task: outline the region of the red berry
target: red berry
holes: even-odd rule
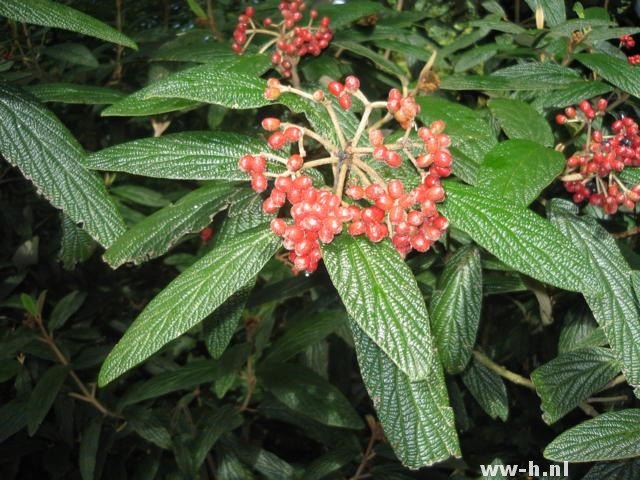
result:
[[[287,127],[284,132],[284,135],[287,142],[297,142],[301,137],[301,131],[299,128],[295,127]]]
[[[394,179],[389,182],[387,186],[388,191],[391,198],[396,199],[400,198],[404,193],[404,186],[401,180]]]
[[[282,61],[282,57],[279,53],[275,52],[277,53],[273,53],[271,57],[271,61],[273,65],[279,65]]]
[[[277,178],[276,179],[274,183],[275,187],[276,188],[281,191],[287,193],[291,188],[293,182],[291,178],[287,176],[281,176]]]
[[[328,85],[328,89],[333,95],[338,96],[343,92],[345,88],[343,84],[337,81],[331,81]]]
[[[557,116],[556,114],[555,120],[557,124],[562,125],[567,123],[568,119],[565,115],[559,114]]]
[[[395,151],[388,151],[385,160],[388,166],[393,167],[391,168],[396,168],[400,166],[402,162],[401,156]]]
[[[268,143],[271,148],[275,150],[282,148],[286,143],[286,139],[284,133],[277,131],[272,134],[268,139]]]
[[[207,243],[209,241],[213,234],[213,229],[210,227],[205,227],[200,233],[200,237],[203,243]]]
[[[304,159],[298,154],[292,154],[287,161],[287,167],[290,171],[294,172],[299,170],[302,166],[304,162]]]
[[[351,107],[351,99],[350,95],[346,94],[343,93],[339,98],[339,103],[342,109],[347,110]]]
[[[265,191],[268,185],[267,178],[262,174],[252,174],[251,179],[251,186],[253,190],[259,193]]]
[[[271,117],[267,117],[262,120],[261,124],[263,129],[264,129],[268,131],[274,131],[279,129],[280,127],[280,120],[276,118]]]
[[[608,101],[606,99],[602,98],[599,98],[597,102],[597,109],[600,111],[605,111],[608,105]]]
[[[250,155],[246,155],[242,157],[241,157],[238,163],[241,170],[245,172],[249,172],[252,168],[254,159],[254,157]]]
[[[365,194],[364,190],[361,186],[357,185],[351,185],[353,186],[349,186],[346,190],[346,195],[350,198],[354,200],[359,200],[363,198]]]
[[[387,156],[388,152],[388,149],[383,145],[381,145],[376,147],[373,151],[373,155],[374,159],[381,161],[385,160]]]
[[[351,75],[345,78],[345,86],[348,90],[355,91],[359,89],[360,87],[360,80],[355,76]]]

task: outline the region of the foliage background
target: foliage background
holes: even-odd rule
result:
[[[204,243],[196,230],[180,238],[167,254],[139,265],[112,269],[101,259],[102,249],[39,195],[19,170],[3,160],[0,164],[0,272],[0,358],[0,477],[5,478],[81,478],[85,479],[208,478],[227,479],[340,478],[480,478],[479,465],[493,462],[549,464],[542,451],[556,436],[593,415],[612,409],[638,407],[638,401],[625,383],[606,391],[610,400],[585,411],[575,408],[584,399],[554,390],[540,369],[533,379],[539,392],[505,380],[475,361],[446,377],[463,455],[414,472],[400,465],[388,443],[382,440],[372,404],[361,379],[346,314],[324,268],[311,276],[292,277],[285,265],[273,258],[264,268],[245,308],[235,312],[241,321],[229,349],[218,359],[205,322],[169,344],[158,354],[84,401],[75,396],[81,389],[51,348],[53,341],[89,393],[94,390],[101,363],[142,308],[178,274],[211,249],[217,239]],[[197,2],[116,0],[122,14],[118,20],[113,3],[78,0],[65,3],[121,30],[140,46],[136,51],[75,33],[2,19],[0,80],[26,88],[47,104],[88,153],[152,135],[202,130],[261,135],[258,119],[285,111],[281,106],[239,110],[196,102],[186,108],[153,115],[105,116],[105,107],[159,79],[202,62],[196,55],[212,60],[228,53],[227,40],[242,6],[230,1],[214,2],[207,19],[198,18],[189,5]],[[427,99],[427,115],[444,118],[461,156],[516,135],[501,121],[495,96],[531,103],[549,121],[562,102],[546,89],[495,88],[486,77],[496,70],[524,59],[539,61],[541,51],[562,61],[568,39],[577,25],[564,28],[550,43],[536,44],[534,12],[525,2],[430,1],[405,2],[402,13],[394,13],[395,4],[349,0],[334,16],[338,42],[356,42],[369,50],[348,49],[335,59],[338,45],[302,66],[303,74],[310,84],[354,72],[368,81],[367,92],[381,96],[398,81],[387,70],[398,68],[415,78],[435,47],[439,52],[436,69],[444,85],[434,96],[449,102]],[[582,296],[547,286],[510,269],[484,250],[472,250],[466,262],[482,261],[482,303],[475,350],[525,377],[563,352],[578,352],[570,365],[551,371],[551,377],[581,365],[596,366],[563,382],[578,388],[592,378],[591,397],[620,372]],[[199,182],[107,173],[101,175],[128,228],[194,189]],[[451,261],[442,248],[408,261],[433,316],[446,262]],[[639,459],[612,463],[571,464],[571,478],[640,478]],[[606,2],[610,16],[629,32],[639,21],[632,2]],[[547,146],[564,139],[565,133],[542,122],[521,136]],[[638,76],[594,92],[593,96],[616,89],[632,93],[621,108],[637,116]],[[623,232],[637,224],[635,213],[606,218],[590,211],[611,232]],[[640,266],[635,236],[615,242],[632,270]],[[531,207],[542,214],[547,199],[566,196],[558,184],[551,184]],[[546,415],[556,416],[550,426],[543,419],[539,395],[546,385],[552,390]],[[600,2],[582,2],[592,20],[607,18]],[[303,381],[310,370],[319,377],[318,395],[309,395]],[[615,34],[594,47],[619,58]],[[465,228],[451,230],[452,244],[470,243]],[[85,91],[50,85],[62,83],[105,88]],[[53,340],[40,341],[39,322],[53,332]],[[388,47],[391,67],[375,68]],[[218,234],[226,215],[215,216],[212,229]],[[578,63],[570,64],[588,79],[590,73]],[[589,364],[579,348],[587,348],[594,364]],[[362,456],[371,441],[375,457]],[[331,411],[337,416],[332,426],[325,414]],[[255,379],[256,363],[266,370]],[[185,38],[205,47],[198,51]],[[638,439],[637,423],[629,438]],[[579,16],[567,5],[568,16]]]

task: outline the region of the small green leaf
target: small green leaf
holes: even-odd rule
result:
[[[478,171],[477,178],[477,186],[485,188],[497,196],[518,206],[526,206],[535,200],[545,188],[561,174],[566,163],[563,155],[556,151],[529,140],[508,140],[499,144],[488,152]]]
[[[37,306],[35,301],[32,296],[24,293],[20,295],[20,300],[23,307],[30,315],[34,316],[38,316],[40,313]]]
[[[441,362],[448,373],[457,373],[463,371],[471,356],[476,337],[480,317],[482,302],[482,273],[479,250],[472,246],[467,246],[456,252],[447,262],[444,270],[438,282],[438,287],[433,293],[430,310],[431,316],[431,324]]]
[[[176,338],[197,324],[255,276],[278,248],[280,241],[271,231],[267,224],[243,233],[223,244],[216,247],[172,281],[165,289],[152,300],[129,328],[123,337],[113,349],[102,366],[99,377],[99,385],[105,385],[136,365],[144,361],[170,341]]]
[[[333,41],[332,46],[349,51],[357,55],[371,60],[378,68],[398,77],[403,77],[404,73],[402,69],[398,67],[395,63],[389,60],[382,55],[356,42],[343,40],[344,41]]]
[[[29,86],[25,88],[42,102],[56,102],[72,104],[84,104],[91,105],[112,104],[124,98],[125,94],[117,90],[109,88],[95,86],[66,83],[43,83]]]
[[[197,17],[206,19],[207,15],[200,5],[198,4],[197,0],[187,0],[189,7],[192,11]]]
[[[145,381],[130,388],[120,402],[120,407],[123,407],[155,398],[163,396],[175,391],[192,389],[201,384],[213,382],[220,373],[217,362],[212,360],[195,360],[175,370],[160,373]]]
[[[509,266],[538,280],[567,290],[599,293],[602,287],[585,281],[593,275],[592,269],[585,265],[585,259],[572,247],[572,243],[556,228],[547,221],[526,208],[516,206],[485,189],[471,187],[448,180],[445,184],[447,199],[441,206],[442,214],[450,220],[451,224],[469,234],[476,242]]]
[[[446,125],[445,131],[450,137],[452,142],[451,151],[454,157],[454,161],[452,165],[453,173],[467,182],[474,183],[476,179],[477,168],[486,154],[496,145],[497,141],[489,125],[472,110],[460,104],[448,101],[444,99],[432,96],[418,97],[417,100],[421,107],[419,115],[420,120],[428,125],[435,120],[440,119],[444,121]]]
[[[101,429],[104,418],[103,416],[97,416],[92,418],[84,429],[81,436],[78,455],[79,459],[79,468],[82,480],[94,480]]]
[[[576,54],[575,57],[579,62],[591,69],[606,80],[628,93],[640,98],[640,69],[639,69],[625,61],[606,54],[598,53],[590,54]]]
[[[509,412],[509,405],[506,388],[505,384],[501,377],[477,361],[474,358],[465,371],[461,374],[462,381],[485,412],[493,419],[499,418],[503,421],[507,420]]]
[[[129,38],[120,32],[100,21],[77,10],[62,4],[48,0],[30,0],[26,2],[22,0],[0,0],[0,15],[16,21],[71,31],[87,35],[135,49],[137,49],[137,45]]]
[[[61,208],[74,222],[83,223],[83,228],[104,246],[109,246],[125,229],[124,223],[107,194],[103,183],[82,165],[85,154],[78,142],[53,114],[37,102],[29,95],[9,85],[0,83],[0,116],[3,120],[0,124],[0,151],[8,162],[18,167],[26,178],[30,179],[54,207]]]
[[[258,381],[280,401],[293,410],[326,425],[343,428],[358,429],[363,428],[363,423],[360,417],[340,391],[314,372],[304,367],[294,364],[272,364],[261,367],[258,372]]]
[[[61,299],[54,307],[52,311],[47,324],[50,330],[53,331],[62,327],[67,321],[83,304],[86,298],[86,293],[77,291],[73,291]]]
[[[559,336],[558,345],[558,353],[564,353],[582,348],[603,346],[608,344],[603,328],[599,327],[591,315],[585,308],[576,308],[569,311],[565,317],[564,324]]]
[[[42,54],[54,59],[60,61],[92,68],[95,68],[99,66],[99,62],[94,55],[84,44],[78,43],[63,43],[50,46],[43,49]]]
[[[166,253],[178,240],[188,233],[199,231],[210,223],[213,216],[228,206],[230,196],[234,191],[236,185],[222,182],[208,184],[193,191],[183,197],[177,202],[157,211],[137,224],[117,239],[105,253],[103,257],[111,266],[115,268],[127,262],[138,264]]]
[[[167,450],[171,449],[172,443],[171,434],[158,416],[152,410],[136,407],[132,407],[125,412],[125,417],[129,426],[141,437],[151,443],[163,449]]]
[[[57,365],[48,369],[39,380],[32,392],[26,407],[27,416],[28,434],[33,436],[49,411],[63,384],[68,372],[68,368],[63,365]]]
[[[559,356],[539,367],[531,373],[531,378],[542,401],[543,419],[549,424],[556,422],[579,405],[590,396],[609,383],[620,370],[619,365],[613,353],[610,349],[598,347],[591,347],[569,351]]]
[[[238,158],[248,153],[258,153],[266,149],[266,143],[258,138],[233,133],[217,132],[197,132],[193,131],[164,135],[158,138],[146,138],[116,145],[91,154],[84,163],[87,167],[95,170],[118,171],[151,177],[177,179],[210,180],[246,180],[250,178],[238,168]]]
[[[292,325],[286,331],[283,336],[278,339],[269,350],[263,362],[271,362],[278,363],[287,361],[292,357],[306,348],[322,340],[344,323],[345,319],[344,313],[339,311],[327,310],[305,318]]]
[[[60,242],[60,249],[58,254],[58,258],[62,263],[64,270],[72,270],[76,264],[83,262],[91,256],[96,246],[96,242],[83,230],[75,225],[75,223],[65,215],[62,215],[62,236]]]
[[[194,460],[194,466],[197,470],[205,460],[211,449],[222,436],[242,425],[243,420],[236,409],[231,404],[227,404],[211,412],[207,412],[200,418],[199,423],[198,435],[195,443],[195,447],[193,452]]]
[[[497,119],[505,133],[510,139],[522,139],[529,140],[548,147],[554,146],[554,138],[550,127],[545,118],[541,115],[527,103],[516,99],[496,98],[489,101],[489,107],[492,113]]]
[[[437,359],[433,356],[426,367],[430,373],[426,379],[414,382],[396,366],[353,320],[350,325],[353,334],[361,375],[385,433],[399,460],[407,467],[415,469],[445,460],[452,456],[459,457],[461,454],[455,427],[454,414],[450,406],[442,369]]]
[[[410,379],[415,380],[427,378],[430,374],[431,361],[436,355],[434,341],[429,332],[429,320],[424,301],[412,272],[388,241],[374,244],[362,237],[353,237],[349,235],[339,235],[333,242],[322,246],[324,261],[332,281],[340,296],[348,313],[371,338]]]
[[[564,432],[557,437],[545,448],[544,453],[545,458],[556,461],[581,462],[588,462],[614,460],[629,458],[640,456],[640,409],[628,409],[619,411],[606,412],[595,418],[586,421]]]

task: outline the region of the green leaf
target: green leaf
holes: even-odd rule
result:
[[[542,401],[543,419],[548,424],[554,423],[579,405],[590,396],[601,389],[613,379],[620,369],[614,354],[610,349],[598,347],[590,347],[567,352],[542,365],[532,372],[531,378]]]
[[[84,44],[78,43],[61,43],[43,49],[43,55],[53,58],[53,59],[78,65],[94,68],[99,67],[99,63],[94,55]]]
[[[69,371],[67,367],[63,365],[57,365],[48,369],[41,377],[31,393],[29,400],[26,407],[28,432],[29,436],[33,436],[46,416],[59,392]]]
[[[146,138],[117,145],[93,153],[86,159],[85,164],[90,169],[98,170],[117,171],[158,178],[206,180],[248,180],[249,176],[238,168],[238,159],[249,152],[258,153],[267,149],[266,143],[258,138],[239,134],[220,132],[182,132],[154,138]]]
[[[632,168],[628,167],[618,173],[619,178],[626,184],[630,187],[640,184],[640,168]]]
[[[184,196],[177,202],[159,210],[138,223],[116,240],[106,252],[103,257],[111,266],[115,268],[127,262],[139,264],[166,253],[178,240],[188,233],[200,231],[211,222],[213,216],[228,206],[230,196],[234,191],[237,185],[226,183],[211,183],[195,190]]]
[[[526,2],[531,9],[531,10],[535,12],[538,6],[542,8],[544,15],[545,24],[552,27],[561,24],[566,21],[566,13],[564,0],[526,0]]]
[[[573,245],[573,249],[565,251],[582,252],[584,264],[591,270],[589,281],[602,287],[602,291],[598,294],[594,292],[585,292],[585,298],[597,321],[604,331],[611,347],[622,366],[627,382],[635,388],[640,385],[640,311],[636,303],[631,277],[632,271],[623,257],[613,238],[591,217],[576,217],[574,205],[556,200],[551,203],[551,220]]]
[[[625,61],[606,54],[596,53],[591,54],[576,54],[575,57],[579,62],[591,69],[606,80],[626,92],[640,98],[640,69],[639,69]]]
[[[582,480],[599,480],[603,479],[612,480],[634,480],[640,477],[640,460],[622,462],[605,463],[597,464],[589,470]]]
[[[120,402],[120,407],[124,407],[130,405],[166,395],[173,392],[181,390],[189,390],[201,384],[213,382],[220,373],[217,362],[212,360],[195,360],[175,370],[159,373],[148,380],[133,386],[130,388]]]
[[[341,4],[323,4],[319,5],[319,15],[331,17],[331,26],[333,30],[338,30],[363,17],[376,14],[380,14],[381,10],[386,10],[378,3],[367,0],[352,0]]]
[[[55,306],[52,311],[47,324],[50,331],[53,331],[62,327],[67,321],[83,304],[86,298],[86,293],[77,291],[73,291],[61,299]]]
[[[64,270],[72,270],[76,264],[83,262],[89,258],[95,249],[96,245],[95,241],[83,230],[75,225],[74,222],[65,215],[62,215],[62,236],[60,242],[60,249],[58,255],[58,259],[62,262]]]
[[[388,241],[374,244],[363,237],[353,237],[349,235],[338,235],[333,242],[322,246],[323,258],[331,279],[341,298],[348,313],[365,332],[411,380],[429,378],[431,361],[436,355],[434,341],[430,334],[428,313],[412,272]]]
[[[30,315],[34,316],[38,316],[40,313],[35,301],[32,296],[27,294],[23,293],[20,296],[20,300],[23,307]]]
[[[106,359],[100,371],[99,384],[104,385],[145,360],[169,342],[187,331],[201,321],[234,293],[247,284],[261,269],[278,248],[280,241],[271,231],[267,224],[243,233],[223,244],[216,247],[172,281],[166,288],[151,301],[130,327]]]
[[[580,311],[582,309],[572,309],[567,313],[562,330],[561,330],[558,342],[558,353],[565,353],[574,350],[590,347],[606,346],[608,342],[602,328],[597,326],[596,322],[591,315]]]
[[[454,157],[452,168],[454,174],[460,178],[470,183],[475,183],[477,170],[484,156],[498,143],[489,125],[472,110],[460,104],[452,102],[433,96],[427,97],[418,97],[417,100],[421,107],[419,118],[422,122],[428,125],[435,120],[440,119],[444,121],[446,126],[445,132],[450,136],[452,144],[450,149]]]
[[[389,60],[382,55],[356,42],[343,40],[344,41],[333,41],[332,46],[349,51],[359,56],[369,59],[380,69],[398,77],[403,77],[405,72],[393,62]]]
[[[525,102],[515,99],[497,98],[489,101],[489,107],[492,113],[496,118],[506,135],[512,139],[523,139],[532,141],[548,147],[554,146],[554,138],[550,127],[545,118],[538,113],[535,109]]]
[[[321,480],[336,472],[346,465],[352,460],[358,457],[360,453],[359,448],[350,442],[346,441],[328,450],[328,452],[317,458],[306,467],[302,480]]]
[[[256,280],[252,280],[248,285],[236,292],[220,306],[208,317],[203,321],[203,339],[210,354],[213,358],[218,358],[224,353],[237,329],[250,293]]]
[[[97,416],[92,418],[84,429],[82,433],[78,455],[79,459],[79,468],[81,476],[83,480],[94,480],[95,476],[96,462],[98,451],[101,430],[104,417]]]
[[[143,186],[131,184],[112,186],[109,192],[126,202],[149,207],[163,207],[170,203],[164,196],[162,193]]]
[[[32,97],[9,85],[0,83],[0,116],[3,120],[0,124],[0,151],[7,161],[20,169],[24,176],[32,181],[38,189],[54,207],[60,208],[75,222],[83,222],[83,227],[89,234],[103,245],[108,247],[125,229],[124,222],[109,198],[103,183],[93,174],[85,169],[82,164],[85,154],[78,142],[53,114],[35,101]]]
[[[496,196],[517,206],[526,206],[535,200],[546,187],[562,173],[565,163],[564,156],[560,153],[529,140],[508,140],[495,146],[486,156],[478,171],[477,178],[477,185],[490,191]]]
[[[425,380],[413,381],[396,366],[353,320],[350,324],[361,373],[363,380],[388,440],[399,460],[407,467],[415,469],[445,460],[452,456],[459,457],[461,453],[455,428],[454,414],[449,404],[448,396],[441,367],[435,357],[430,358],[428,366],[429,375]]]
[[[189,7],[196,16],[200,18],[207,18],[207,15],[200,5],[198,4],[197,0],[187,0]]]
[[[564,432],[557,437],[545,448],[544,453],[545,458],[556,461],[581,462],[587,462],[613,460],[629,458],[640,456],[640,409],[628,409],[619,411],[607,412],[595,418],[586,421]]]
[[[161,97],[166,98],[176,98],[214,104],[236,109],[244,109],[264,106],[271,102],[264,97],[265,81],[259,78],[260,74],[270,66],[268,55],[254,55],[222,60],[198,66],[177,72],[152,84],[144,89],[145,98]]]
[[[562,108],[579,103],[582,99],[595,97],[610,92],[612,87],[604,82],[596,81],[577,81],[568,84],[560,89],[539,93],[531,104],[535,108],[540,110],[544,108]]]
[[[276,455],[269,451],[255,446],[232,435],[228,435],[222,440],[221,444],[228,448],[243,461],[242,462],[261,474],[261,478],[268,480],[296,480],[297,477],[294,468],[288,463]],[[239,479],[235,474],[233,477],[226,477],[228,478]],[[239,477],[244,480],[245,477]]]
[[[171,449],[172,444],[171,435],[167,428],[156,414],[152,410],[134,407],[127,410],[125,417],[129,426],[141,437],[151,443],[165,450]]]
[[[517,78],[511,78],[494,73],[491,75],[474,75],[456,74],[445,77],[441,80],[440,88],[444,90],[453,90],[457,91],[462,90],[497,91],[533,91],[563,88],[562,84],[555,83],[541,79],[528,80]]]
[[[280,401],[288,407],[297,412],[310,417],[323,424],[336,427],[355,429],[360,429],[364,426],[362,420],[349,402],[340,391],[314,372],[298,364],[277,364],[273,363],[267,366],[262,366],[258,371],[258,381]]]
[[[499,418],[503,421],[507,420],[509,412],[509,405],[506,387],[503,380],[500,376],[474,359],[469,364],[468,368],[461,374],[461,379],[472,395],[485,412],[493,419]]]
[[[345,318],[344,313],[339,311],[327,310],[305,318],[290,326],[286,331],[283,336],[278,339],[269,350],[267,356],[261,361],[278,363],[287,361],[292,357],[306,348],[322,340],[344,323]]]
[[[124,98],[125,94],[117,90],[109,88],[95,86],[66,83],[43,83],[29,86],[25,88],[42,102],[56,102],[74,104],[84,104],[91,105],[112,104]]]
[[[128,37],[102,22],[77,10],[62,4],[48,0],[30,0],[26,3],[22,0],[0,0],[0,15],[16,21],[77,32],[138,50],[137,45]]]
[[[462,230],[471,236],[476,242],[509,266],[538,280],[567,290],[598,293],[602,287],[583,280],[593,277],[592,269],[585,265],[583,257],[575,251],[570,241],[556,228],[547,221],[526,208],[516,206],[485,189],[474,188],[448,180],[445,184],[447,199],[441,206],[442,214],[448,218],[453,226]],[[566,252],[574,252],[570,256]]]
[[[26,426],[27,422],[26,401],[15,398],[4,403],[0,408],[0,442],[3,442],[10,437],[21,430]]]
[[[482,300],[482,273],[479,250],[471,245],[460,249],[447,261],[445,268],[439,280],[437,289],[433,292],[430,310],[431,316],[431,324],[440,359],[446,371],[450,373],[458,373],[464,369],[471,356],[476,337],[481,312]]]
[[[194,466],[197,470],[205,460],[207,455],[222,435],[233,430],[242,425],[243,421],[237,410],[232,405],[228,404],[214,410],[215,412],[206,412],[199,421],[198,435],[195,443],[195,447],[193,452],[194,460]]]
[[[189,62],[204,63],[214,62],[224,58],[231,58],[237,55],[230,47],[229,43],[220,43],[215,40],[210,30],[203,30],[197,29],[186,33],[160,46],[151,56],[151,60],[162,61]]]
[[[106,117],[111,116],[144,116],[157,115],[175,111],[187,110],[195,108],[201,105],[200,102],[178,98],[146,98],[145,88],[126,97],[110,106],[102,111],[101,115]]]

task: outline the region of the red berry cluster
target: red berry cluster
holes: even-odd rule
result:
[[[266,48],[275,44],[276,50],[271,56],[272,63],[280,72],[284,78],[292,77],[292,72],[301,57],[308,55],[318,56],[329,44],[334,34],[329,27],[330,19],[324,16],[319,22],[318,26],[313,26],[313,22],[318,18],[317,10],[311,10],[309,14],[310,20],[306,27],[297,25],[303,20],[303,13],[306,9],[306,4],[299,0],[283,0],[277,5],[283,20],[276,24],[269,16],[262,21],[262,28],[257,28],[253,20],[254,12],[253,7],[248,7],[243,14],[238,17],[238,22],[233,36],[234,40],[232,47],[235,52],[242,53],[247,47],[255,34],[263,34],[275,37],[266,46]]]
[[[584,100],[579,104],[579,108],[571,107],[566,108],[564,113],[556,116],[557,123],[561,124],[576,123],[582,125],[587,125],[588,137],[585,145],[568,159],[563,179],[566,190],[573,194],[573,200],[576,204],[587,200],[592,205],[601,207],[607,214],[615,214],[621,205],[632,210],[640,197],[640,184],[629,189],[620,181],[616,174],[628,166],[635,167],[640,166],[640,137],[638,124],[632,117],[625,117],[615,120],[610,127],[610,134],[601,130],[592,129],[592,122],[596,117],[606,115],[607,101],[599,98],[594,107],[588,100]]]
[[[437,205],[446,198],[440,179],[451,174],[450,138],[444,133],[445,124],[439,120],[417,130],[419,138],[411,137],[419,107],[412,96],[392,93],[389,98],[394,102],[370,102],[360,90],[360,79],[351,75],[342,82],[332,80],[327,87],[343,109],[349,108],[352,96],[357,96],[365,108],[353,139],[347,140],[336,115],[330,113],[337,138],[342,136],[339,145],[304,126],[283,122],[271,116],[262,120],[262,126],[269,134],[267,143],[271,151],[241,157],[239,167],[251,175],[252,187],[260,193],[267,188],[267,177],[275,177],[274,187],[262,205],[264,212],[274,214],[287,206],[291,222],[279,217],[272,221],[271,229],[282,238],[294,271],[314,272],[321,258],[320,243],[329,243],[345,229],[352,236],[366,235],[371,242],[379,242],[388,237],[403,257],[413,250],[424,252],[443,235],[448,225],[447,219],[439,215]],[[377,122],[377,127],[395,118],[406,131],[401,139],[386,144],[382,130],[372,127],[368,129],[369,147],[358,143],[367,128],[371,111],[377,108],[394,112]],[[412,162],[418,175],[417,187],[407,189],[403,181],[396,179],[385,182],[373,166],[380,160],[392,168],[399,167],[406,159]],[[320,89],[311,94],[269,79],[264,97],[274,100],[284,91],[320,103],[331,113],[333,104]],[[333,165],[334,188],[313,186],[311,178],[302,173],[305,168]],[[319,145],[329,156],[306,161],[307,152],[316,150]],[[270,161],[279,163],[287,169],[282,173],[266,172],[267,166]],[[288,153],[283,156],[279,154],[284,148]]]
[[[619,39],[621,47],[628,50],[633,49],[636,45],[634,38],[630,35],[622,35]],[[633,65],[640,64],[640,53],[635,55],[630,55],[627,57],[628,63]]]

